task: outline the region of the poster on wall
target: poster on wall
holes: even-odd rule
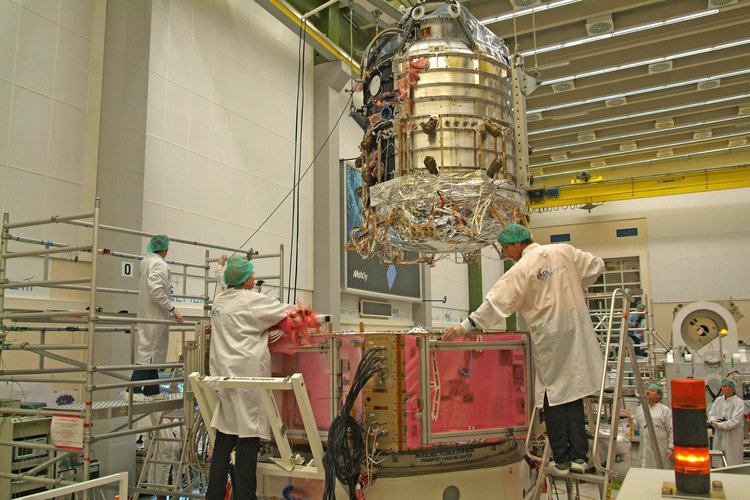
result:
[[[343,279],[342,288],[347,292],[389,296],[418,300],[422,297],[421,286],[421,265],[404,265],[384,264],[376,257],[364,259],[354,251],[345,250],[344,268],[342,272]],[[361,173],[349,163],[342,161],[344,185],[342,191],[344,195],[343,203],[345,212],[342,245],[346,244],[350,232],[356,227],[362,225],[362,198],[355,193],[356,189],[361,186]],[[407,252],[408,259],[413,261],[417,255]]]
[[[44,279],[44,259],[39,257],[21,257],[13,260],[11,265],[6,264],[6,277],[9,281],[21,283],[28,282],[39,281]],[[42,299],[50,299],[50,288],[30,285],[22,285],[6,289],[6,297]]]

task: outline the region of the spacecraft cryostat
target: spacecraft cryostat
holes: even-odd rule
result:
[[[360,99],[358,111],[366,118],[367,127],[356,163],[362,175],[363,224],[351,232],[347,247],[366,257],[377,255],[384,262],[405,263],[404,251],[418,252],[421,256],[416,262],[430,262],[440,258],[440,254],[460,252],[466,255],[492,243],[504,225],[511,222],[525,223],[526,197],[525,189],[529,183],[528,166],[517,159],[522,151],[514,124],[513,64],[503,41],[482,25],[456,0],[423,3],[406,10],[398,26],[381,31],[368,46],[363,56],[360,82],[354,90]]]

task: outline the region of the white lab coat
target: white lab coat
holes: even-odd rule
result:
[[[172,291],[171,272],[168,265],[160,255],[153,253],[148,253],[146,257],[140,262],[139,275],[138,316],[150,319],[169,319],[172,307],[171,300]],[[137,334],[134,360],[136,364],[160,364],[166,361],[169,338],[169,324],[139,324],[137,328]]]
[[[286,317],[285,309],[291,307],[281,303],[276,299],[251,290],[230,288],[217,296],[213,304],[210,355],[210,370],[212,376],[267,377],[271,374],[270,368],[271,364],[267,329]],[[224,433],[241,437],[259,437],[266,440],[270,440],[270,426],[258,391],[251,389],[221,389],[219,393],[219,401],[210,426]]]
[[[603,354],[594,331],[583,292],[604,270],[603,259],[566,244],[541,245],[534,243],[524,249],[521,259],[494,284],[482,304],[471,316],[478,326],[488,328],[517,311],[521,313],[528,323],[533,344],[533,357],[537,376],[536,405],[541,408],[545,389],[550,405],[555,406],[574,401],[599,391],[603,367]],[[462,324],[468,331],[472,327],[467,319]]]
[[[714,441],[712,449],[724,451],[727,464],[729,466],[741,464],[743,461],[743,427],[745,406],[744,401],[735,395],[727,399],[722,395],[715,400],[710,410],[708,419],[709,421],[725,419],[725,421],[719,422],[715,431]]]
[[[672,462],[666,458],[666,451],[673,448],[673,440],[672,413],[670,408],[660,402],[656,402],[650,409],[651,418],[656,432],[656,438],[663,463],[663,469],[672,469]],[[635,410],[634,420],[640,436],[640,454],[639,461],[640,467],[647,468],[658,468],[657,460],[651,442],[651,436],[648,429],[643,404]]]

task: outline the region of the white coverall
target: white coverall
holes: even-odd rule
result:
[[[724,421],[720,421],[715,429],[715,435],[712,449],[724,451],[726,461],[728,466],[737,465],[743,463],[743,428],[745,405],[744,401],[735,395],[727,399],[722,395],[715,400],[709,412],[708,422],[725,419]]]
[[[210,356],[210,371],[212,376],[267,377],[271,374],[271,361],[268,346],[268,334],[267,329],[286,317],[285,309],[291,307],[253,290],[230,288],[217,296],[213,305]],[[258,391],[253,389],[221,389],[219,393],[219,401],[210,426],[225,434],[236,435],[241,438],[256,437],[270,441],[270,426]]]
[[[664,469],[672,469],[671,461],[666,458],[666,451],[673,448],[673,440],[672,413],[670,408],[660,402],[656,402],[650,409],[651,418],[656,432],[656,438],[662,459]],[[644,413],[644,408],[642,404],[636,410],[634,416],[635,423],[639,431],[640,441],[640,454],[639,461],[640,467],[647,468],[658,468],[657,459],[651,444],[651,438]]]
[[[157,436],[155,460],[162,461],[170,461],[177,462],[181,459],[182,448],[181,443],[173,440],[181,437],[179,427],[174,427],[153,431]],[[159,484],[165,485],[169,484],[170,469],[173,466],[169,464],[154,464],[149,472],[149,482]],[[159,413],[152,413],[150,416],[152,426],[158,425],[160,422]],[[161,423],[171,423],[173,419],[165,419]],[[173,469],[173,475],[177,472],[176,464]],[[181,479],[175,477],[172,481],[178,481]]]
[[[148,253],[146,257],[140,262],[139,277],[138,316],[143,318],[168,320],[173,306],[171,302],[172,289],[171,272],[168,265],[160,255],[153,253]],[[169,341],[169,324],[139,324],[137,328],[137,334],[134,360],[136,364],[160,364],[166,361],[167,352]]]
[[[524,249],[521,259],[493,285],[482,305],[470,316],[480,328],[490,328],[516,311],[523,315],[529,326],[533,349],[534,364],[537,376],[535,403],[540,408],[543,403],[545,389],[550,406],[555,406],[574,401],[597,392],[600,388],[603,366],[603,354],[594,331],[583,292],[604,270],[603,259],[566,244],[541,245],[534,243]],[[473,329],[467,318],[462,324],[466,331]]]

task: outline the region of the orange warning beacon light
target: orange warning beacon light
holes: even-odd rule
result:
[[[710,457],[708,447],[706,420],[705,381],[696,379],[674,379],[671,383],[673,413],[675,480],[678,491],[696,494],[705,494],[709,492],[710,486]]]

